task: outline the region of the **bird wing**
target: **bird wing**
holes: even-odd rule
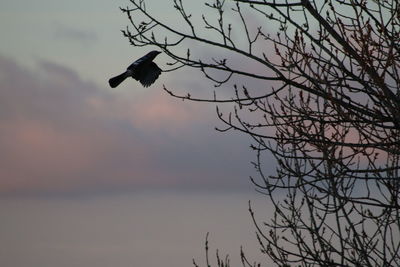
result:
[[[138,59],[129,66],[128,67],[127,69],[130,70],[135,71],[136,67],[137,68],[148,60],[152,59],[151,58],[147,53],[146,55]]]
[[[161,69],[153,62],[151,62],[141,73],[141,74],[139,78],[140,83],[145,87],[147,87],[154,83],[161,73]]]

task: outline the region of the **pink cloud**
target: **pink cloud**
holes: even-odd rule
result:
[[[149,156],[145,149],[138,141],[134,141],[128,146],[132,153],[126,150],[116,139],[121,134],[101,131],[97,128],[93,129],[65,131],[55,128],[51,125],[38,121],[27,121],[23,121],[5,123],[1,124],[0,129],[2,133],[2,148],[5,153],[2,157],[2,162],[0,170],[0,177],[5,177],[0,182],[0,191],[9,191],[27,188],[34,190],[38,190],[47,188],[60,189],[74,188],[92,183],[104,183],[113,176],[114,182],[122,182],[128,178],[138,184],[145,183],[144,176],[140,174],[140,166],[145,166],[149,160]],[[121,153],[125,154],[133,164],[124,166],[118,166],[113,157],[119,158]]]
[[[130,120],[134,126],[152,131],[161,130],[166,130],[170,132],[176,134],[176,131],[181,128],[186,127],[199,119],[199,110],[196,105],[190,105],[169,97],[166,93],[160,90],[154,90],[139,98],[134,100],[133,103],[125,105],[126,107],[124,116],[127,116],[126,119]]]

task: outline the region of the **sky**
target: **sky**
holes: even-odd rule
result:
[[[260,204],[263,216],[267,216],[268,208],[263,198],[255,192],[248,178],[254,171],[250,163],[256,157],[249,148],[252,140],[235,132],[220,133],[213,129],[222,124],[216,118],[215,105],[176,100],[161,89],[163,85],[181,92],[189,91],[203,93],[214,87],[205,81],[201,73],[184,69],[174,72],[163,73],[151,88],[143,88],[134,80],[128,80],[115,90],[108,87],[108,79],[122,71],[134,60],[148,52],[150,48],[135,48],[120,34],[129,22],[118,8],[129,6],[129,1],[88,0],[84,1],[36,0],[0,0],[0,108],[0,211],[3,217],[0,223],[0,265],[9,267],[58,266],[190,266],[193,257],[203,263],[205,233],[210,232],[211,247],[230,254],[239,265],[239,249],[241,244],[257,257],[257,244],[247,208],[248,199]],[[168,0],[153,6],[153,11],[168,20],[174,19]],[[162,69],[169,59],[161,53],[155,60]]]

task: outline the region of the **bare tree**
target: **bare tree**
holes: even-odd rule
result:
[[[170,71],[185,66],[199,69],[217,87],[210,91],[210,98],[192,96],[188,93],[180,95],[165,87],[166,91],[173,96],[187,100],[212,102],[218,104],[231,103],[229,112],[217,107],[217,115],[226,126],[219,131],[238,130],[252,138],[257,157],[253,163],[260,176],[250,178],[257,190],[269,197],[275,208],[274,214],[262,223],[255,219],[253,208],[248,207],[254,222],[261,251],[279,266],[400,266],[400,67],[400,5],[399,1],[335,0],[314,1],[306,0],[214,0],[205,4],[209,9],[206,15],[192,14],[185,8],[182,0],[174,0],[173,4],[183,23],[178,26],[164,23],[162,17],[154,17],[143,0],[131,0],[132,7],[120,8],[129,17],[130,25],[122,32],[134,46],[157,46],[172,59]],[[263,166],[265,153],[272,153],[277,163],[276,173],[268,174]],[[199,46],[207,48],[213,56],[208,56],[204,53],[198,58],[192,54]],[[224,98],[219,92],[220,88],[230,88],[231,95]],[[217,266],[228,266],[230,261],[217,259]],[[242,252],[243,266],[253,266],[247,258]]]

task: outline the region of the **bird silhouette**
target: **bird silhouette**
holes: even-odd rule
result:
[[[153,61],[156,56],[162,52],[156,51],[152,51],[135,61],[129,66],[125,72],[110,79],[109,84],[113,89],[123,82],[126,78],[131,77],[138,81],[145,87],[147,87],[154,83],[161,73],[161,70]]]

